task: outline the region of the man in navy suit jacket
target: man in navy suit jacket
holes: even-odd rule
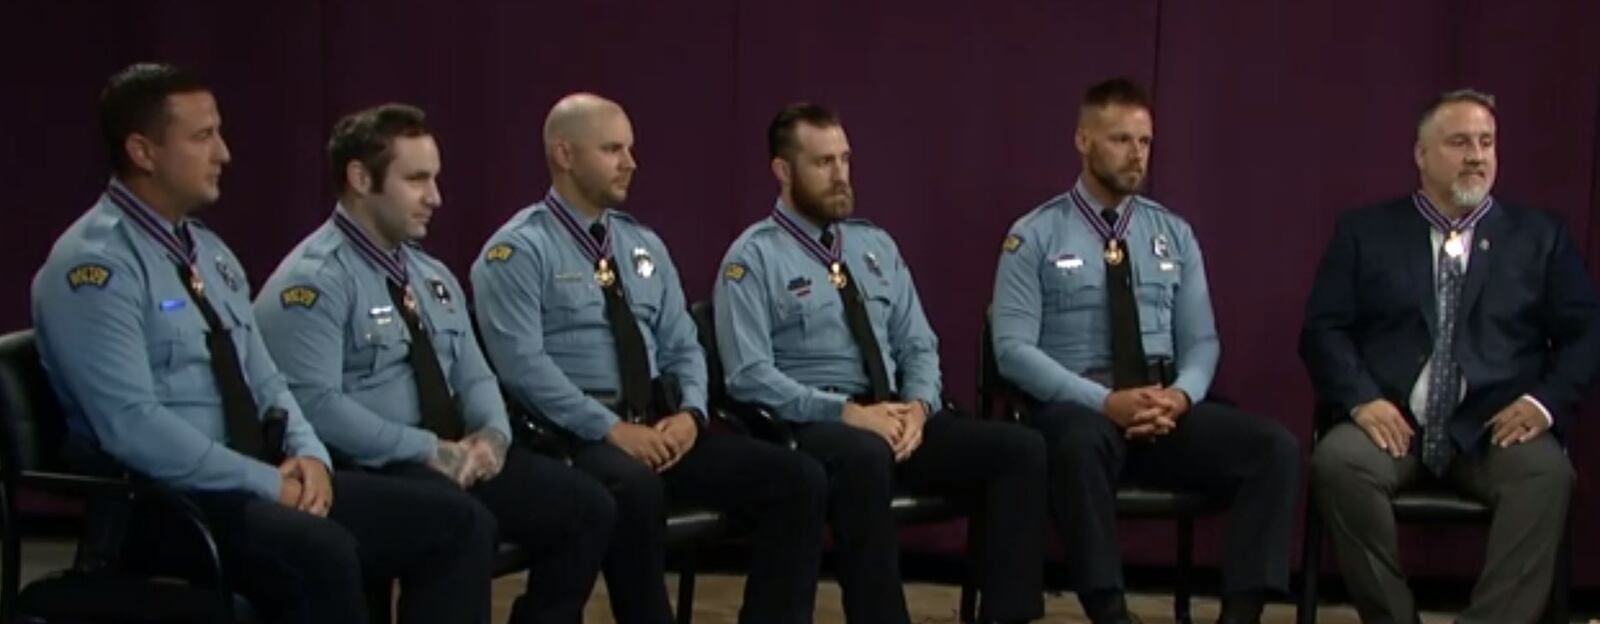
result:
[[[1557,438],[1569,423],[1574,404],[1588,391],[1600,361],[1599,303],[1580,256],[1562,221],[1552,215],[1500,201],[1488,195],[1496,175],[1494,102],[1491,96],[1466,89],[1441,95],[1422,113],[1414,152],[1422,189],[1410,195],[1343,215],[1322,260],[1306,311],[1299,350],[1322,402],[1343,418],[1323,436],[1312,457],[1312,479],[1319,508],[1330,526],[1343,576],[1364,622],[1413,622],[1417,616],[1399,564],[1390,498],[1399,489],[1422,480],[1438,480],[1494,507],[1484,569],[1460,622],[1531,622],[1538,618],[1548,596],[1575,473]]]

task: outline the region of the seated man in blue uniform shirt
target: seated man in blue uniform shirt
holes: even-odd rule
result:
[[[575,93],[560,100],[546,118],[544,140],[552,187],[543,200],[515,214],[487,243],[471,271],[487,352],[514,402],[571,436],[574,464],[611,489],[617,504],[617,521],[603,569],[615,617],[620,624],[667,623],[670,617],[663,579],[667,515],[672,504],[718,509],[753,525],[751,561],[739,621],[752,624],[811,622],[822,537],[824,476],[816,466],[775,445],[706,428],[707,375],[703,352],[672,260],[658,235],[618,207],[625,201],[635,167],[632,126],[620,105],[595,95]]]
[[[221,120],[211,91],[190,72],[164,65],[139,64],[114,75],[100,97],[100,122],[115,174],[101,198],[59,238],[33,283],[33,311],[43,363],[67,413],[70,434],[95,445],[129,468],[187,493],[208,519],[232,581],[270,621],[350,624],[367,621],[362,577],[399,577],[407,589],[398,614],[404,623],[487,623],[494,520],[463,492],[419,490],[403,479],[356,473],[330,473],[330,459],[267,352],[250,306],[248,283],[237,259],[221,239],[190,216],[218,199],[220,174],[231,155],[220,133]],[[266,429],[273,422],[284,423],[280,449]]]
[[[896,528],[889,504],[897,489],[950,496],[985,518],[984,546],[978,564],[981,621],[1028,621],[1042,616],[1042,561],[1044,513],[1044,448],[1037,435],[1021,427],[963,417],[943,407],[937,340],[925,316],[910,272],[888,232],[853,216],[849,142],[838,116],[822,106],[797,103],[780,112],[768,126],[769,163],[781,189],[773,214],[748,228],[729,248],[714,290],[717,338],[732,398],[766,406],[793,425],[801,451],[822,464],[831,478],[829,510],[846,617],[852,623],[893,624],[909,621],[898,565]]]
[[[1089,88],[1081,105],[1075,143],[1084,164],[1076,186],[1018,219],[1005,240],[998,267],[993,302],[993,345],[1000,374],[1027,395],[1025,422],[1042,433],[1050,449],[1052,513],[1065,548],[1071,582],[1092,622],[1128,622],[1116,530],[1115,490],[1121,477],[1162,486],[1227,493],[1233,500],[1223,566],[1222,623],[1256,622],[1270,593],[1287,591],[1291,524],[1299,462],[1297,442],[1281,425],[1205,399],[1220,352],[1200,248],[1186,221],[1137,192],[1143,181],[1153,134],[1150,103],[1140,86],[1115,78]]]
[[[615,505],[599,483],[555,460],[512,445],[505,403],[475,337],[464,292],[447,266],[418,247],[443,199],[439,190],[441,155],[421,109],[391,103],[350,114],[337,123],[328,145],[330,175],[340,195],[331,217],[295,248],[265,283],[254,304],[265,342],[320,438],[357,469],[413,478],[418,487],[466,488],[498,518],[502,534],[527,548],[531,558],[526,593],[513,604],[511,622],[580,624],[612,528]]]

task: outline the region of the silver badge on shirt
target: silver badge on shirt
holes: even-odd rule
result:
[[[643,247],[635,247],[632,252],[632,258],[636,273],[642,278],[648,279],[653,275],[655,268],[653,260],[647,250]]]
[[[864,255],[864,259],[868,267],[869,271],[879,278],[883,277],[882,269],[878,259],[872,252],[866,252]]]
[[[237,292],[241,286],[241,281],[238,274],[233,268],[221,255],[216,258],[216,269],[229,289]]]
[[[1164,234],[1157,234],[1153,237],[1152,244],[1153,253],[1156,258],[1165,259],[1171,258],[1170,241]]]

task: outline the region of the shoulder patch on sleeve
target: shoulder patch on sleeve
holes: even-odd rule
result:
[[[731,263],[723,270],[723,275],[728,279],[735,282],[741,281],[747,273],[746,267],[742,264],[738,263]]]
[[[510,259],[514,253],[514,248],[508,244],[503,243],[494,245],[485,252],[485,258],[487,262],[502,262]]]
[[[67,280],[70,287],[74,290],[86,285],[103,288],[112,276],[111,270],[102,264],[86,263],[75,266],[67,272]]]
[[[1003,248],[1006,253],[1013,253],[1020,249],[1024,243],[1024,239],[1020,236],[1015,234],[1011,234],[1006,237],[1003,243]]]
[[[314,305],[319,296],[319,292],[313,288],[306,286],[293,286],[281,291],[280,298],[283,307],[287,309],[296,306],[304,307],[309,309]]]

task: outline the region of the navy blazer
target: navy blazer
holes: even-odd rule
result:
[[[1562,221],[1551,214],[1498,201],[1476,226],[1458,317],[1454,353],[1465,379],[1468,393],[1451,418],[1449,432],[1460,448],[1475,452],[1487,433],[1483,423],[1522,394],[1530,394],[1551,412],[1558,435],[1567,427],[1575,404],[1586,395],[1600,365],[1600,305],[1581,258]],[[1320,400],[1347,415],[1357,406],[1381,397],[1390,400],[1416,425],[1408,405],[1410,393],[1430,355],[1437,322],[1430,227],[1408,196],[1343,214],[1323,256],[1306,307],[1299,349]]]

